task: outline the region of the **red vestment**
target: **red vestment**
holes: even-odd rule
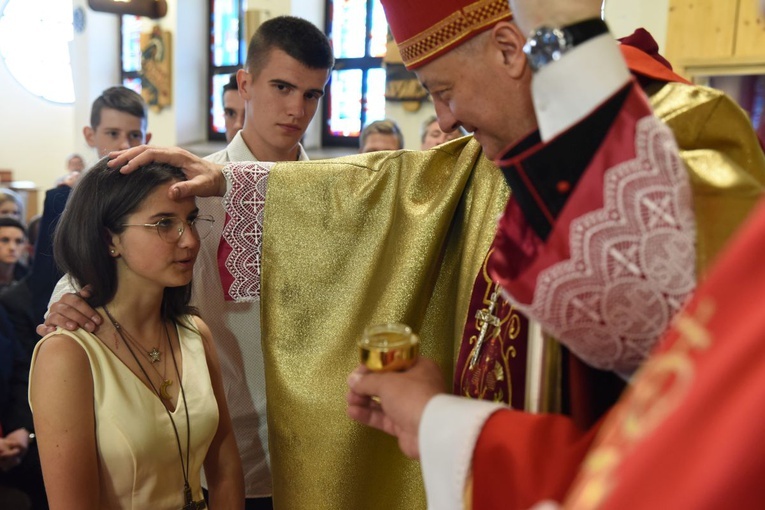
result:
[[[713,509],[726,508],[762,508],[765,501],[765,439],[762,432],[765,415],[765,318],[761,296],[765,285],[762,255],[765,250],[765,203],[757,211],[716,265],[635,379],[633,385],[607,419],[595,445],[585,460],[579,478],[566,503],[566,508],[638,509],[643,508]]]
[[[674,320],[675,327],[659,351],[671,353],[650,363],[635,376],[634,387],[618,411],[611,412],[599,440],[603,444],[591,454],[569,503],[574,508],[606,507],[611,508],[718,508],[727,506],[729,501],[744,507],[755,507],[764,497],[760,484],[764,442],[759,439],[757,403],[765,401],[761,361],[762,343],[754,341],[764,321],[755,320],[756,294],[765,276],[756,280],[759,250],[750,244],[737,250],[738,264],[729,261],[728,274],[709,280],[704,288],[716,289],[722,299],[704,301],[705,290]],[[495,412],[486,422],[477,441],[472,462],[472,500],[474,508],[526,508],[544,499],[562,500],[602,422],[586,432],[559,416],[531,416],[507,410]],[[515,221],[512,201],[500,225],[490,272],[513,293],[528,297],[536,290],[530,282],[546,268],[543,258],[551,245],[540,242],[533,227]],[[634,127],[643,116],[653,115],[633,89],[593,161],[613,158],[610,167],[635,155]],[[724,288],[732,282],[745,282],[751,293],[750,308],[742,308],[742,287]],[[582,175],[580,183],[587,183],[588,172],[601,172],[610,165],[594,165]],[[552,238],[569,211],[559,212],[560,216],[550,226]],[[717,342],[714,333],[720,331],[725,323],[727,343]],[[741,321],[731,320],[735,309],[741,313]],[[709,335],[712,347],[700,346]],[[760,232],[765,224],[765,212],[759,222]],[[518,250],[528,258],[518,263]],[[748,334],[751,342],[737,342]],[[730,333],[733,326],[740,334]]]
[[[474,284],[470,307],[455,367],[453,394],[510,404],[515,409],[525,409],[528,319],[501,294],[497,298],[492,295],[501,288],[489,274],[485,263]],[[564,369],[563,411],[573,416],[580,426],[586,428],[596,421],[617,399],[624,385],[614,374],[592,368],[575,356],[569,356]],[[658,56],[648,55],[656,44],[647,32],[639,30],[620,47],[630,70],[637,79],[688,82],[671,71],[667,63]],[[531,231],[516,233],[515,238],[523,238],[523,243],[510,246],[497,244],[501,239],[496,241],[486,258],[499,259],[508,271],[519,272],[534,260],[538,263],[538,250],[532,246],[540,241]],[[560,241],[560,247],[548,255],[543,264],[549,265],[568,256],[568,235],[556,237],[553,242]],[[536,283],[537,270],[525,276],[521,300],[527,302]],[[515,151],[521,151],[528,147],[535,147],[539,140],[536,132],[515,146]],[[593,185],[595,199],[586,202],[585,210],[592,210],[596,201],[602,199],[600,182],[595,177]],[[646,356],[647,349],[637,349],[628,361],[629,367],[635,367]],[[513,216],[523,216],[520,209],[512,197],[509,207],[513,208]],[[693,282],[685,281],[683,291],[687,294]],[[563,201],[567,200],[569,189],[560,195]],[[516,281],[512,286],[514,291],[519,289]],[[568,226],[570,219],[562,224],[564,229]],[[596,339],[602,345],[609,342]],[[568,215],[576,216],[580,211]],[[506,278],[503,283],[510,285]],[[658,331],[664,330],[659,324]]]
[[[495,244],[496,249],[490,261],[490,273],[511,293],[516,292],[524,299],[534,291],[534,284],[541,268],[555,263],[555,259],[568,256],[569,226],[574,219],[603,206],[603,189],[611,179],[623,178],[622,163],[633,161],[650,161],[660,167],[668,152],[677,149],[673,144],[652,144],[650,154],[644,154],[645,146],[641,141],[646,137],[665,136],[658,133],[669,131],[654,118],[649,105],[636,84],[632,84],[608,101],[594,116],[606,115],[603,125],[610,125],[605,138],[597,143],[597,150],[581,176],[575,191],[589,198],[573,195],[571,199],[579,208],[563,208],[557,222],[533,226],[518,220],[523,217],[516,202],[511,201],[500,223]],[[594,435],[595,426],[587,433],[566,417],[551,415],[532,416],[504,409],[495,413],[486,423],[476,445],[473,460],[473,501],[475,508],[524,508],[542,499],[561,500]],[[533,147],[502,163],[522,166],[526,158],[556,145],[552,143],[545,147]],[[546,245],[537,234],[543,228],[550,229]],[[648,132],[641,132],[636,126],[649,126]],[[571,133],[588,125],[575,126]],[[610,117],[614,109],[618,110],[615,118]],[[528,256],[525,260],[518,253]],[[508,496],[512,504],[508,507]]]

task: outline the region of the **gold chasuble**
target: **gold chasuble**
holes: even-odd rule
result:
[[[421,337],[422,354],[438,361],[447,381],[451,380],[455,351],[462,336],[473,284],[493,239],[497,219],[506,205],[509,192],[500,170],[484,157],[478,143],[468,136],[430,151],[380,152],[332,160],[276,164],[269,174],[264,214],[262,253],[262,334],[267,386],[269,438],[275,507],[286,509],[417,509],[426,507],[419,464],[402,456],[394,438],[352,422],[345,414],[346,376],[360,363],[356,343],[366,325],[393,321],[408,323]]]
[[[345,416],[346,377],[359,361],[356,342],[367,325],[392,321],[405,322],[421,335],[423,355],[437,360],[449,382],[456,366],[455,392],[481,398],[519,401],[525,393],[527,322],[499,298],[483,266],[510,192],[501,171],[483,156],[479,144],[468,136],[425,152],[405,151],[373,153],[326,161],[280,163],[264,168],[268,183],[236,183],[237,164],[229,165],[239,202],[228,197],[225,240],[258,246],[230,252],[249,261],[234,263],[225,255],[221,261],[230,274],[233,266],[242,274],[226,292],[238,298],[257,297],[260,288],[263,351],[267,385],[269,438],[275,506],[284,509],[420,509],[426,506],[419,465],[404,458],[392,437],[354,423]],[[697,266],[701,274],[761,194],[765,175],[765,158],[751,131],[737,128],[748,119],[730,100],[717,91],[671,82],[648,92],[657,115],[673,129],[690,176],[697,227]],[[563,384],[577,384],[554,371],[543,374]],[[483,346],[472,369],[469,364],[480,338]],[[248,207],[255,220],[239,213]]]
[[[332,160],[275,164],[267,175],[267,188],[245,186],[243,203],[226,205],[229,212],[249,207],[262,212],[262,259],[256,255],[247,267],[261,279],[249,289],[227,290],[232,296],[255,295],[260,287],[263,352],[267,385],[269,438],[275,506],[284,509],[424,509],[426,505],[419,464],[404,458],[393,438],[350,421],[345,414],[346,377],[359,362],[356,342],[367,325],[392,321],[405,322],[421,335],[423,355],[437,360],[448,383],[456,367],[455,392],[475,397],[517,402],[525,397],[527,322],[500,297],[492,306],[495,284],[488,279],[484,264],[510,193],[500,170],[483,156],[479,144],[468,136],[428,151],[379,152]],[[673,129],[690,176],[697,227],[697,269],[701,274],[761,195],[765,178],[765,159],[755,137],[737,128],[747,117],[726,97],[717,91],[671,82],[648,92],[657,115]],[[236,213],[226,224],[246,234],[230,237],[248,244],[250,226]],[[542,375],[559,383],[541,386],[559,394],[561,385],[573,384],[554,369]],[[473,368],[468,367],[480,338],[484,344]]]

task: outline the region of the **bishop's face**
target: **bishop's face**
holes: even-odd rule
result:
[[[462,125],[480,143],[487,157],[491,159],[497,158],[507,146],[518,141],[536,128],[536,119],[531,98],[530,83],[530,71],[521,75],[512,72],[506,57],[492,40],[493,34],[487,33],[478,37],[468,50],[454,50],[415,70],[420,81],[431,94],[441,131],[450,133]],[[524,58],[520,52],[516,52],[517,58]]]

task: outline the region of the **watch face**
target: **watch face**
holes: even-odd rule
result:
[[[535,31],[533,35],[529,38],[524,46],[524,51],[529,61],[530,66],[535,70],[539,69],[552,61],[559,60],[563,54],[570,48],[570,42],[566,34],[563,30],[557,28],[541,27]]]

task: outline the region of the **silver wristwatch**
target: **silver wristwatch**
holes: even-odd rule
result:
[[[604,21],[599,18],[593,18],[569,25],[562,28],[542,26],[532,32],[523,48],[530,66],[535,72],[551,62],[558,60],[567,52],[581,43],[607,32],[608,28]]]

